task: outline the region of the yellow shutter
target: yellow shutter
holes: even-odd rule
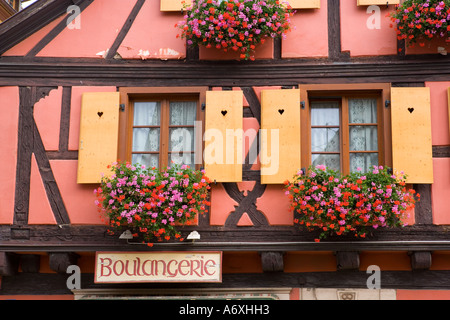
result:
[[[243,91],[207,91],[206,96],[205,125],[205,143],[204,158],[206,175],[213,181],[220,182],[242,182],[243,147]]]
[[[357,6],[361,6],[380,5],[383,6],[387,4],[390,5],[400,4],[400,0],[358,0]]]
[[[93,183],[99,183],[101,180],[101,174],[109,175],[109,171],[106,167],[117,160],[118,142],[120,94],[116,92],[110,92],[106,93],[84,93],[82,97],[79,153],[78,168],[78,183],[82,184]]]
[[[287,180],[291,181],[294,175],[301,167],[300,116],[300,90],[296,89],[290,90],[264,90],[261,94],[261,147],[260,151],[261,169],[261,184],[281,184]]]
[[[309,9],[320,8],[320,0],[288,0],[289,5],[294,9]]]
[[[160,10],[163,11],[181,11],[183,8],[183,4],[186,3],[186,5],[190,6],[191,4],[191,0],[161,0],[160,5]],[[155,0],[151,0],[153,1]]]
[[[430,88],[409,88],[391,88],[391,95],[392,146],[393,165],[393,169],[398,172],[404,171],[408,177],[406,182],[414,184],[429,184],[433,183],[433,170],[432,151],[431,128],[431,119]]]

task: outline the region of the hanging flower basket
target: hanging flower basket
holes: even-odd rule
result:
[[[294,178],[292,182],[286,182],[287,194],[291,201],[291,208],[297,215],[295,223],[305,227],[311,231],[320,231],[319,241],[333,235],[341,236],[353,234],[357,237],[365,238],[372,230],[385,227],[401,227],[405,225],[402,221],[408,210],[414,207],[416,200],[421,198],[414,190],[406,190],[404,177],[389,173],[388,169],[381,167],[374,167],[373,171],[366,173],[356,172],[344,177],[339,177],[339,173],[322,166],[311,167],[306,174],[300,171]]]
[[[294,13],[289,5],[277,0],[192,0],[192,7],[186,8],[187,12],[184,18],[185,20],[176,25],[181,31],[181,38],[187,39],[187,44],[193,46],[204,46],[208,48],[216,48],[225,52],[232,51],[236,51],[240,53],[240,59],[245,60],[254,60],[254,54],[257,45],[264,42],[267,38],[285,37],[285,34],[291,29],[290,24],[290,17]]]
[[[410,47],[417,43],[423,47],[426,40],[431,40],[435,38],[446,38],[450,43],[450,0],[407,0],[400,5],[396,5],[396,11],[390,15],[391,19],[397,26],[397,34],[399,40],[405,39]]]
[[[115,163],[112,167],[113,175],[109,178],[103,177],[99,188],[94,191],[98,199],[96,203],[98,207],[109,219],[110,228],[109,232],[113,234],[127,230],[131,231],[134,237],[140,239],[145,243],[151,244],[154,240],[160,241],[174,239],[183,240],[176,226],[189,224],[199,214],[204,214],[207,210],[208,203],[209,181],[202,171],[195,171],[186,166],[175,166],[161,171],[154,168],[147,169],[143,166],[133,165],[129,163]]]

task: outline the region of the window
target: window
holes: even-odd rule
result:
[[[330,168],[345,173],[361,170],[365,172],[384,161],[380,157],[382,149],[382,133],[379,122],[380,102],[379,95],[341,95],[343,96],[330,99],[316,98],[310,98],[311,147],[311,162],[314,166],[319,165],[325,165]]]
[[[390,109],[386,105],[390,99],[390,84],[351,84],[345,85],[333,84],[331,85],[300,85],[300,93],[303,105],[301,113],[302,123],[301,129],[302,149],[302,167],[306,168],[311,165],[324,165],[345,175],[358,170],[366,172],[376,165],[383,165],[392,166],[392,153],[388,151],[392,148],[390,124]]]
[[[129,135],[131,150],[130,149],[132,163],[136,163],[143,164],[147,166],[160,168],[165,167],[173,163],[181,165],[184,164],[195,168],[195,122],[197,118],[198,101],[194,98],[180,96],[157,99],[134,100],[132,110],[133,116],[129,118],[134,122],[131,124],[132,131]]]
[[[197,126],[203,119],[202,105],[206,89],[201,88],[125,88],[121,90],[121,101],[126,110],[121,116],[121,127],[119,141],[119,158],[149,167],[164,168],[172,164],[183,165],[188,165],[192,168],[200,168],[202,163],[201,159],[202,151],[202,125]]]

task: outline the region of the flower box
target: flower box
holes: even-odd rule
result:
[[[396,10],[390,15],[391,19],[397,26],[397,35],[399,40],[405,40],[410,47],[418,43],[420,47],[425,47],[425,42],[438,38],[443,38],[450,43],[450,0],[406,0],[401,4],[396,6]]]
[[[300,171],[294,177],[292,182],[286,182],[287,194],[291,201],[291,208],[297,214],[293,223],[301,225],[312,231],[317,230],[321,231],[318,241],[332,235],[342,236],[351,234],[364,239],[373,229],[388,227],[401,227],[406,224],[402,221],[409,209],[414,207],[416,200],[421,198],[414,190],[407,190],[403,175],[394,175],[387,169],[380,166],[367,173],[356,172],[344,177],[340,177],[338,172],[328,169],[324,166],[311,167],[307,173]]]
[[[218,0],[194,0],[192,4],[187,10],[184,20],[176,25],[181,31],[181,38],[186,39],[187,45],[194,46],[203,46],[207,48],[214,48],[227,52],[239,52],[239,60],[255,60],[255,50],[259,44],[263,44],[268,38],[284,37],[290,29],[290,16],[294,13],[288,4],[284,4],[277,0],[230,0],[226,1]]]
[[[186,166],[176,166],[167,168],[161,171],[155,168],[146,169],[145,166],[133,165],[129,163],[115,163],[112,167],[113,174],[110,178],[106,177],[102,178],[101,186],[95,190],[98,199],[96,203],[100,210],[109,218],[110,234],[130,230],[135,238],[141,239],[145,243],[151,244],[154,240],[160,241],[174,239],[183,240],[177,226],[189,224],[200,214],[204,214],[209,206],[208,195],[210,187],[208,178],[204,176],[204,172],[193,170]]]

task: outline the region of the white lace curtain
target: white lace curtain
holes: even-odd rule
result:
[[[350,164],[350,171],[356,171],[359,167],[364,173],[371,169],[373,165],[378,165],[378,131],[377,124],[377,99],[349,99],[348,103],[349,115],[348,113],[349,124]],[[311,135],[312,165],[325,165],[331,169],[339,171],[341,167],[341,130],[340,103],[336,101],[329,102],[311,102]],[[369,154],[364,151],[371,151]]]
[[[378,165],[378,128],[376,124],[377,122],[377,99],[349,99],[349,120],[350,126],[349,131],[350,147],[350,151],[371,151],[371,153],[350,153],[350,170],[355,172],[358,168],[365,172],[371,170],[374,165]],[[365,124],[361,126],[351,124]]]
[[[132,162],[141,164],[152,167],[159,167],[159,161],[161,125],[161,102],[136,102],[134,108],[133,148],[132,149],[133,153]],[[173,162],[177,164],[185,164],[193,166],[194,162],[195,138],[195,134],[194,123],[196,119],[196,102],[191,101],[183,102],[170,102],[169,107],[169,164]],[[156,152],[152,154],[140,152]]]

